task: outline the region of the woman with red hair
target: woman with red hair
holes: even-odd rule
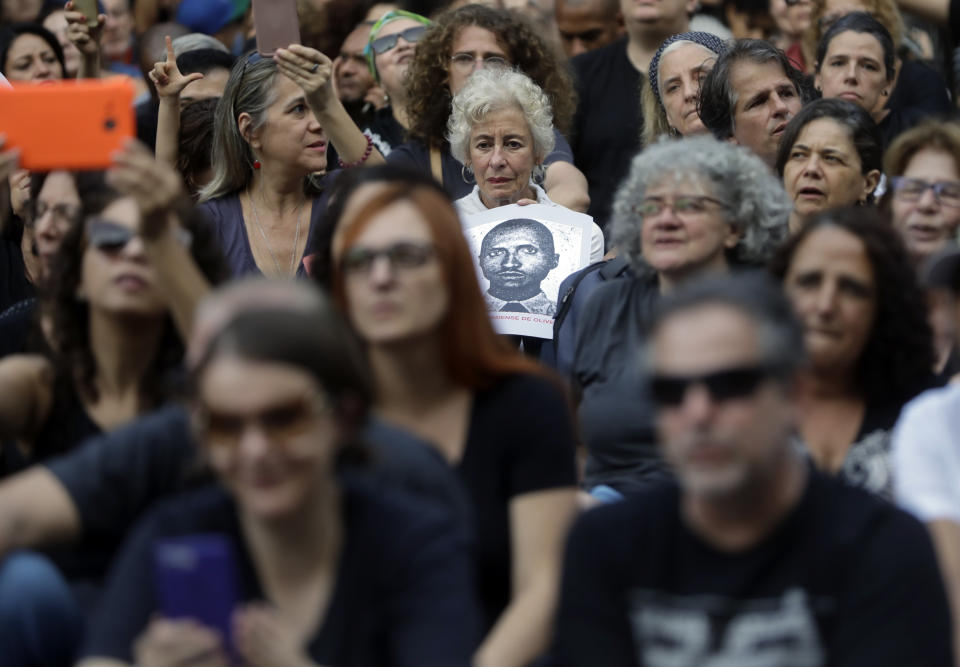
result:
[[[561,387],[493,331],[478,283],[473,261],[454,208],[439,187],[417,180],[395,181],[366,182],[344,196],[342,214],[333,241],[332,283],[335,297],[366,345],[375,383],[375,408],[379,416],[429,441],[460,476],[472,505],[478,596],[483,606],[485,637],[475,656],[475,665],[526,665],[543,653],[549,642],[564,538],[576,506],[573,426],[568,404]]]

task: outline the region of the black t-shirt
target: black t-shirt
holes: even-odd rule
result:
[[[21,249],[21,234],[10,231],[0,237],[0,313],[16,303],[34,296],[36,288],[26,279],[24,261]]]
[[[581,395],[578,413],[581,431],[588,455],[584,479],[586,488],[605,483],[619,491],[631,493],[667,475],[666,468],[659,454],[655,429],[655,408],[647,393],[640,357],[653,310],[660,296],[654,276],[610,281],[598,286],[585,303],[576,324],[572,378]]]
[[[490,389],[475,394],[464,454],[457,468],[471,502],[476,528],[477,594],[483,610],[484,632],[488,630],[509,602],[511,594],[511,564],[509,502],[516,497],[528,493],[562,487],[573,487],[576,483],[573,426],[567,402],[560,387],[544,377],[518,375],[501,381]]]
[[[800,502],[764,540],[744,552],[717,551],[689,529],[679,513],[680,490],[672,483],[581,516],[568,541],[556,637],[558,664],[617,666],[726,665],[875,667],[913,665],[952,666],[951,627],[945,592],[926,528],[904,512],[865,493],[812,471]]]
[[[406,130],[395,120],[390,106],[374,111],[369,121],[360,126],[365,135],[370,137],[375,147],[386,157],[396,147],[404,143],[406,139]]]
[[[401,494],[387,495],[353,479],[344,483],[344,541],[332,597],[321,625],[306,645],[309,656],[321,664],[343,666],[437,666],[468,665],[477,640],[476,609],[471,591],[469,550],[464,531],[449,512]],[[225,534],[233,544],[237,558],[238,598],[245,602],[267,599],[243,537],[234,501],[222,490],[213,486],[171,500],[153,510],[134,531],[113,568],[99,609],[90,623],[82,655],[132,661],[132,645],[159,607],[155,592],[153,550],[156,539],[204,533]]]
[[[935,117],[944,116],[952,111],[946,83],[936,70],[923,62],[911,60],[904,60],[895,86],[886,105],[890,112],[879,124],[885,148],[889,147],[896,137],[931,116]]]
[[[587,177],[591,202],[588,213],[600,227],[605,228],[609,220],[614,197],[621,181],[628,173],[631,160],[641,148],[640,141],[643,125],[640,97],[643,76],[632,64],[627,55],[627,37],[573,58],[572,62],[579,101],[573,124],[571,143],[576,165]]]
[[[37,298],[28,298],[12,305],[0,314],[0,358],[14,354],[18,354],[28,351],[33,332],[39,335],[38,329],[34,331],[33,323],[37,308]]]

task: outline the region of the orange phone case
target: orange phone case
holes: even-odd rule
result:
[[[253,11],[257,48],[258,53],[266,58],[272,56],[278,48],[286,48],[292,43],[301,43],[296,0],[253,0]]]
[[[56,169],[103,169],[111,166],[112,156],[135,133],[134,90],[129,81],[121,78],[104,80],[65,81],[46,84],[14,84],[11,89],[0,88],[0,132],[7,134],[7,146],[21,149],[20,164],[24,169],[42,171]]]

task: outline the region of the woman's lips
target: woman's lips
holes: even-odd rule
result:
[[[312,150],[321,153],[326,152],[326,142],[322,141],[318,141],[311,144],[306,147]]]

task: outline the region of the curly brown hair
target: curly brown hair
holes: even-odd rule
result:
[[[568,132],[577,103],[572,77],[565,60],[537,33],[525,17],[516,12],[494,9],[480,5],[468,5],[441,14],[418,43],[414,58],[407,72],[407,88],[408,108],[411,118],[410,137],[426,145],[445,146],[446,125],[451,111],[452,94],[448,85],[448,65],[454,42],[461,30],[470,26],[477,26],[493,33],[514,67],[527,75],[545,91],[552,105],[555,127],[563,133]]]

